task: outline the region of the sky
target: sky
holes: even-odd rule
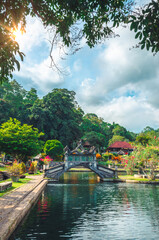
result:
[[[65,56],[65,60],[60,59],[59,48],[53,49],[53,57],[58,66],[67,73],[61,76],[54,70],[50,68],[50,59],[49,54],[51,45],[48,40],[50,38],[48,30],[44,28],[41,22],[38,18],[34,18],[28,17],[27,22],[26,33],[19,37],[18,41],[20,45],[20,50],[26,54],[25,58],[21,65],[21,71],[14,71],[14,78],[27,90],[33,87],[37,90],[39,97],[43,97],[54,88],[65,88],[76,92],[76,99],[79,105],[85,113],[95,113],[105,121],[111,123],[115,122],[136,133],[141,132],[147,125],[155,129],[159,128],[159,53],[155,57],[150,51],[133,48],[137,42],[134,37],[134,33],[127,28],[119,27],[116,32],[120,37],[109,39],[102,44],[90,49],[86,44],[84,40],[81,43],[82,49],[73,55]]]

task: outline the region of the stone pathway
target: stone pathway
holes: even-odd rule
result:
[[[16,225],[15,227],[18,225],[14,224],[13,223],[13,222],[20,221],[23,220],[19,216],[22,212],[23,214],[26,210],[27,212],[26,206],[29,205],[29,206],[33,204],[33,203],[28,203],[29,200],[31,202],[31,199],[35,200],[36,197],[43,186],[44,184],[45,186],[47,182],[48,181],[43,179],[43,175],[39,175],[33,176],[35,175],[31,175],[27,177],[32,179],[32,180],[26,184],[16,189],[8,194],[7,194],[0,198],[0,240],[6,239],[8,239],[4,237],[5,230],[7,226],[9,227],[8,223],[9,221],[11,226]],[[15,219],[19,217],[19,220]]]

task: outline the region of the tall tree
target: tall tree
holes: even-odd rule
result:
[[[5,122],[10,118],[11,114],[11,105],[6,101],[2,99],[0,99],[0,124],[4,123]]]
[[[11,155],[20,161],[26,161],[29,155],[30,156],[34,156],[40,152],[42,148],[43,144],[40,140],[40,138],[43,134],[44,133],[39,133],[38,129],[34,128],[33,127],[26,124],[21,125],[21,122],[16,119],[9,118],[11,119],[1,125],[0,132],[0,151],[4,152]]]
[[[141,133],[136,137],[136,142],[142,144],[143,146],[147,146],[145,145],[148,144],[149,140],[151,139],[147,134]]]
[[[4,82],[0,87],[0,96],[3,100],[4,103],[8,105],[8,109],[9,117],[8,117],[6,113],[3,115],[7,118],[2,117],[6,122],[10,117],[15,118],[16,118],[21,121],[22,121],[22,117],[24,109],[24,105],[23,101],[25,97],[27,91],[16,81],[14,80],[15,81],[8,82]],[[0,123],[5,122],[0,119],[0,120]],[[1,109],[0,109],[1,111],[3,110]]]
[[[85,134],[82,138],[83,140],[88,141],[89,141],[89,143],[93,146],[94,146],[100,151],[102,151],[103,147],[107,146],[106,145],[106,138],[103,134],[93,131],[89,132],[85,133]]]
[[[83,112],[79,107],[75,99],[75,92],[64,89],[53,89],[51,93],[49,93],[45,96],[44,96],[42,100],[35,102],[32,109],[31,119],[31,123],[35,126],[42,130],[46,133],[46,139],[57,139],[62,142],[63,145],[72,145],[73,142],[80,139],[81,135],[80,124],[82,120]]]
[[[101,118],[97,118],[99,117],[95,114],[91,113],[87,113],[83,118],[82,125],[81,123],[81,128],[83,135],[83,137],[86,141],[87,135],[89,139],[92,138],[93,140],[93,132],[98,139],[101,138],[99,139],[103,138],[98,135],[100,135],[104,136],[104,138],[103,142],[99,140],[97,145],[99,145],[98,148],[101,147],[107,147],[109,140],[110,139],[112,135],[112,131],[111,124],[104,122],[105,121]],[[94,145],[96,145],[95,142]],[[100,142],[101,144],[98,143]]]
[[[109,145],[110,145],[116,142],[117,141],[129,141],[122,136],[118,135],[113,135],[113,136],[109,141]]]
[[[130,141],[135,141],[136,137],[136,134],[133,133],[128,131],[127,129],[123,127],[118,124],[114,124],[113,127],[114,127],[112,131],[112,133],[116,136],[123,136],[124,138],[129,140]]]
[[[24,104],[28,107],[34,106],[33,105],[36,100],[38,100],[37,90],[35,88],[31,88],[29,92],[28,90],[25,95]]]
[[[89,131],[101,132],[101,129],[102,119],[98,118],[99,117],[95,114],[91,113],[87,113],[83,118],[83,121],[81,125],[81,130],[82,128],[83,132],[91,132]]]

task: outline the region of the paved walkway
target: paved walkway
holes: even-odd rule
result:
[[[27,177],[32,179],[32,180],[26,184],[16,189],[10,193],[5,195],[4,196],[0,198],[0,240],[8,239],[9,236],[14,230],[30,208],[34,203],[44,187],[48,183],[46,182],[48,181],[43,179],[43,175],[39,175],[33,176],[35,175],[31,175]]]

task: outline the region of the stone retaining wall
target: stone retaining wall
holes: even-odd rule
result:
[[[17,196],[16,194],[16,190],[14,191],[14,195],[9,194],[4,198],[0,198],[0,240],[7,240],[17,227],[35,203],[40,195],[42,191],[45,187],[48,181],[49,180],[45,180],[41,179],[36,181],[31,180],[28,184],[25,184],[24,191],[20,191],[20,187],[19,189],[19,193],[17,190]],[[13,203],[9,200],[12,196],[14,202]],[[7,200],[5,204],[5,199],[7,199],[8,196],[8,202],[7,204]],[[14,196],[16,201],[14,201]],[[19,202],[18,200],[20,197]],[[4,204],[3,202],[4,199]]]
[[[152,180],[148,181],[144,181],[136,180],[120,179],[108,179],[106,178],[101,181],[105,182],[109,182],[122,183],[135,183],[144,184],[148,184],[159,185],[159,181],[150,181]]]

